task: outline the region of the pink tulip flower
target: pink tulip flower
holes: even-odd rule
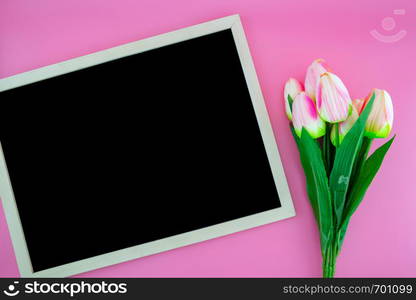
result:
[[[306,73],[305,84],[305,89],[306,93],[311,99],[315,100],[316,98],[316,88],[322,74],[326,72],[330,72],[329,68],[323,59],[316,59],[308,68]]]
[[[299,93],[303,91],[303,89],[301,83],[297,80],[293,78],[289,78],[285,85],[284,89],[285,107],[286,113],[289,120],[292,120],[292,105],[295,98]]]
[[[353,105],[356,109],[359,115],[360,114],[361,114],[363,108],[365,103],[365,99],[361,98],[357,98],[359,99],[354,99],[352,102]]]
[[[359,114],[355,106],[352,106],[352,110],[350,116],[344,121],[338,124],[338,134],[339,138],[337,139],[336,135],[336,131],[337,127],[336,126],[332,126],[330,138],[334,146],[338,147],[342,142],[342,141],[351,128],[352,128],[359,116]]]
[[[295,132],[301,138],[302,128],[305,128],[310,135],[314,138],[318,138],[325,135],[326,130],[326,126],[324,121],[320,118],[315,106],[315,104],[311,98],[307,96],[305,92],[300,92],[295,98],[292,108],[293,120],[292,120]]]
[[[352,102],[349,93],[347,89],[339,77],[331,73],[327,72],[322,74],[317,86],[316,95],[316,103],[319,114],[322,119],[327,122],[332,123],[336,123],[344,121],[347,119],[351,112],[352,106]]]
[[[365,136],[372,138],[384,138],[388,136],[392,128],[393,122],[393,117],[394,117],[392,100],[388,92],[384,90],[378,89],[373,89],[364,101],[364,105],[361,111],[363,110],[365,106],[371,98],[374,93],[375,96],[372,108],[367,120],[365,130]]]

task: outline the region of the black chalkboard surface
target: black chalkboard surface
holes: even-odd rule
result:
[[[222,31],[140,53],[5,91],[1,93],[0,139],[34,272],[163,238],[280,207],[278,195],[231,30]]]

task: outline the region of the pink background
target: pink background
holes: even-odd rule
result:
[[[344,1],[322,0],[317,1],[295,0],[177,0],[173,1],[151,0],[75,0],[67,1],[45,0],[1,0],[0,5],[0,78],[187,26],[236,13],[240,13],[270,115],[298,215],[290,219],[171,251],[112,266],[80,275],[87,277],[160,277],[254,276],[315,277],[321,274],[321,263],[318,234],[305,191],[305,183],[296,148],[289,131],[283,108],[282,91],[285,80],[291,75],[303,81],[306,67],[314,59],[322,56],[343,79],[353,97],[364,97],[372,87],[384,88],[391,93],[395,107],[395,121],[393,130],[397,137],[378,175],[353,219],[338,263],[337,276],[354,277],[416,276],[416,157],[414,148],[416,144],[415,122],[416,102],[416,0],[385,1],[377,0]],[[14,254],[2,209],[0,209],[0,276],[19,276]],[[408,36],[395,43],[383,43],[373,38],[369,32],[373,28],[384,34],[393,34],[404,28]],[[393,16],[397,24],[396,28],[388,32],[381,27],[381,19]],[[393,15],[393,9],[406,9],[406,15]]]

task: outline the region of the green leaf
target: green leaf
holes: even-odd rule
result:
[[[356,210],[359,205],[362,201],[369,186],[380,168],[384,158],[395,138],[395,136],[390,140],[380,147],[365,161],[352,189],[348,201],[348,205],[345,210],[342,223],[339,230],[339,248],[340,248],[344,239],[348,224],[351,217]]]
[[[332,209],[331,195],[329,189],[328,180],[323,160],[321,151],[316,141],[315,141],[303,127],[300,140],[292,128],[292,133],[299,148],[301,162],[304,169],[306,180],[307,193],[317,221],[320,232],[321,246],[322,252],[326,251],[331,240],[331,236],[333,232]]]
[[[342,143],[337,147],[333,167],[330,175],[329,184],[331,190],[336,219],[336,227],[340,226],[341,223],[348,189],[353,165],[358,152],[360,150],[366,122],[374,100],[374,92],[373,95],[358,119],[357,120],[354,125],[344,138]]]
[[[311,176],[312,173],[311,166],[306,155],[299,138],[296,134],[293,127],[291,127],[292,134],[297,144],[300,156],[301,163],[304,170],[305,175],[306,179],[307,190],[310,202],[316,219],[318,224],[319,224],[319,214],[317,211],[316,186],[313,185],[313,176]]]
[[[293,105],[294,99],[292,99],[292,98],[289,94],[288,96],[288,100],[290,108],[290,111],[292,111],[292,107]]]
[[[354,162],[351,174],[350,187],[348,191],[345,206],[349,206],[349,201],[352,188],[351,187],[354,187],[363,166],[363,165],[367,158],[373,139],[374,138],[369,138],[365,136],[363,138],[361,147]]]

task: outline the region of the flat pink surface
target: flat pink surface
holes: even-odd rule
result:
[[[416,0],[383,1],[377,0],[344,1],[322,0],[315,1],[297,0],[177,0],[173,1],[151,0],[75,0],[67,1],[45,0],[1,0],[0,5],[0,78],[187,26],[236,13],[240,14],[272,122],[297,212],[294,218],[182,248],[78,275],[84,277],[203,277],[220,276],[257,277],[261,276],[294,277],[315,277],[321,274],[321,263],[318,234],[305,191],[305,183],[296,148],[289,131],[282,101],[283,84],[290,75],[303,80],[307,65],[315,58],[323,57],[344,81],[353,97],[364,97],[373,86],[389,90],[394,101],[395,121],[393,130],[397,137],[383,165],[351,223],[338,264],[337,275],[345,277],[370,276],[383,277],[416,276],[416,132],[415,128],[416,114]],[[0,276],[19,276],[14,254],[2,209],[0,209]],[[374,29],[385,35],[391,35],[405,29],[408,34],[400,41],[385,44],[369,34]],[[393,17],[397,26],[390,31],[383,29],[381,21],[386,17]],[[405,15],[393,15],[393,9],[405,9]],[[392,27],[392,20],[387,19],[384,28]]]

